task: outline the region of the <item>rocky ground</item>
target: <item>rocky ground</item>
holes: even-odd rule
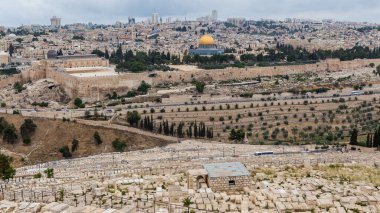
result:
[[[183,198],[191,198],[190,212],[355,212],[380,212],[380,175],[378,153],[373,150],[366,150],[344,153],[331,150],[319,154],[305,153],[301,154],[302,147],[288,147],[233,145],[192,141],[184,141],[179,144],[172,144],[165,147],[133,152],[106,154],[85,158],[52,162],[18,169],[16,178],[8,183],[1,183],[1,195],[6,201],[0,202],[0,208],[7,212],[166,212],[187,212],[187,208],[183,207]],[[240,191],[216,191],[206,186],[196,190],[188,187],[188,170],[203,168],[204,163],[216,163],[218,162],[242,162],[251,173],[249,185]],[[277,154],[292,152],[298,153],[259,157],[252,155],[255,151],[272,150]],[[54,168],[54,178],[47,178],[43,171],[49,168]],[[41,178],[32,178],[39,172],[43,173]]]
[[[32,108],[39,107],[32,104],[34,103],[40,103],[47,102],[49,107],[54,108],[58,107],[62,104],[69,103],[70,99],[65,93],[63,89],[53,81],[48,79],[45,79],[30,83],[28,83],[21,86],[23,87],[22,91],[17,91],[13,86],[9,86],[0,90],[0,102],[5,103],[8,108],[12,107],[19,108]]]

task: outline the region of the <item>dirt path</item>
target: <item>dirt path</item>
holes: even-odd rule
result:
[[[163,135],[150,132],[141,130],[139,129],[121,125],[109,123],[108,121],[92,121],[80,119],[77,120],[77,123],[84,124],[90,126],[98,126],[111,129],[120,130],[138,134],[155,138],[173,142],[178,142],[178,138],[174,137],[168,136]]]

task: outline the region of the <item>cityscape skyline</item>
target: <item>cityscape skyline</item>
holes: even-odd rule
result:
[[[0,0],[0,211],[10,213],[32,212],[37,213],[219,213],[250,212],[380,213],[380,0],[134,0]]]
[[[249,0],[239,0],[238,3],[225,0],[220,1],[212,0],[201,1],[197,0],[186,2],[175,0],[157,1],[149,0],[144,4],[136,0],[129,0],[125,1],[117,0],[111,0],[106,2],[94,0],[75,1],[71,0],[66,1],[60,0],[55,1],[54,4],[46,0],[35,0],[31,1],[17,0],[13,1],[7,0],[0,0],[3,6],[0,9],[0,26],[16,27],[22,25],[29,25],[33,24],[48,25],[50,18],[54,15],[62,18],[62,24],[81,23],[86,23],[91,22],[101,24],[113,24],[117,21],[128,22],[128,16],[136,17],[136,20],[141,21],[150,19],[152,13],[159,13],[161,17],[172,17],[173,21],[177,19],[184,20],[194,20],[199,17],[210,14],[212,10],[217,10],[219,14],[219,20],[225,20],[231,17],[240,17],[257,20],[262,18],[280,20],[287,18],[314,19],[314,20],[331,19],[342,21],[350,21],[380,23],[380,2],[373,0],[357,1],[359,0],[338,0],[331,2],[324,0],[319,1],[313,0],[302,1],[298,0],[267,1],[264,5],[260,0],[247,1]]]

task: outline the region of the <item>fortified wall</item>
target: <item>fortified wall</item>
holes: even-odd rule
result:
[[[62,86],[68,95],[73,98],[78,96],[87,100],[100,100],[104,98],[106,94],[112,93],[114,91],[120,94],[123,94],[134,88],[138,87],[143,80],[149,84],[153,84],[152,79],[145,74],[123,74],[115,76],[109,76],[87,77],[76,77],[72,75],[62,72],[57,72],[53,70],[49,69],[46,74],[46,78],[52,79]]]
[[[314,72],[329,71],[333,72],[348,69],[355,69],[367,66],[371,63],[380,64],[380,59],[365,59],[363,60],[344,61],[334,60],[328,60],[313,64],[286,66],[262,67],[240,68],[232,68],[209,70],[181,71],[167,72],[163,72],[157,73],[157,77],[154,79],[154,83],[156,84],[164,82],[170,83],[177,82],[190,82],[194,78],[199,80],[212,81],[232,80],[233,79],[238,80],[251,79],[260,76],[267,76],[291,74],[298,74],[308,72]]]
[[[144,80],[148,83],[152,84],[152,79],[148,78],[145,73],[137,74],[127,74],[111,75],[100,76],[92,75],[83,77],[79,77],[71,74],[94,72],[99,71],[98,68],[103,68],[108,71],[110,66],[108,60],[88,56],[83,58],[73,57],[66,57],[61,60],[49,60],[45,61],[46,73],[46,78],[52,79],[62,86],[68,95],[73,98],[76,97],[80,97],[86,100],[100,100],[104,98],[106,94],[112,93],[114,91],[120,94],[124,94],[129,90],[138,86]],[[83,69],[77,69],[79,68],[85,68]]]
[[[39,63],[33,63],[31,67],[24,70],[19,74],[13,75],[11,76],[0,80],[0,88],[5,88],[3,87],[11,86],[15,83],[18,82],[22,83],[26,83],[30,81],[35,81],[46,78],[46,71],[45,67],[39,65]]]
[[[67,69],[84,67],[84,70],[91,70],[91,67],[102,67],[109,68],[109,64],[108,60],[91,57],[69,57],[60,58],[53,60],[45,60],[33,62],[32,66],[19,74],[0,80],[0,88],[12,85],[16,82],[25,83],[29,81],[34,81],[47,78],[55,81],[62,86],[67,94],[72,98],[79,97],[89,101],[102,100],[105,95],[114,91],[120,94],[124,94],[144,81],[154,86],[162,83],[189,82],[195,79],[208,81],[237,80],[251,79],[260,76],[266,76],[292,74],[298,74],[307,72],[336,71],[347,69],[355,69],[367,66],[371,63],[380,64],[380,59],[370,59],[341,62],[338,60],[328,60],[315,64],[291,66],[262,67],[244,68],[230,68],[214,70],[177,71],[165,72],[157,71],[155,77],[148,77],[153,72],[135,73],[128,73],[99,76],[77,76],[72,74],[78,72],[68,72]]]

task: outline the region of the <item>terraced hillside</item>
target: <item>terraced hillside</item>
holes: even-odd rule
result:
[[[146,117],[153,121],[154,126],[153,131],[164,133],[166,132],[159,129],[168,123],[170,136],[173,123],[173,135],[183,135],[183,137],[191,137],[188,133],[191,125],[192,137],[194,137],[195,124],[197,124],[197,129],[204,124],[205,128],[213,130],[213,138],[222,141],[230,141],[230,132],[234,129],[247,134],[250,142],[255,144],[272,143],[287,143],[291,144],[316,143],[334,143],[342,140],[346,142],[352,128],[358,128],[360,135],[367,135],[367,133],[373,133],[379,124],[380,114],[380,104],[378,94],[367,94],[369,95],[358,96],[315,98],[303,98],[283,100],[269,99],[257,101],[246,101],[235,103],[219,104],[201,103],[155,108],[151,108],[147,107],[135,109],[129,109],[129,111],[136,110],[140,113],[143,121]],[[127,124],[127,116],[123,112],[116,122],[123,124]],[[360,142],[364,142],[365,137],[359,137]],[[178,128],[181,123],[182,129]],[[182,133],[178,134],[181,129]]]

